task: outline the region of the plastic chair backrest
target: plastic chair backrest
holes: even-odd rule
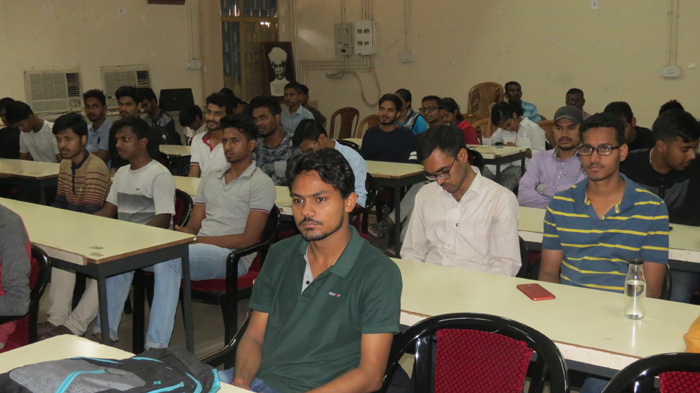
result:
[[[346,107],[336,110],[331,116],[331,121],[329,131],[329,137],[336,139],[343,139],[352,137],[357,125],[359,118],[359,112],[356,108]],[[338,116],[340,119],[337,135],[336,132],[335,123]]]
[[[495,82],[485,82],[474,85],[469,91],[468,96],[468,105],[466,113],[469,114],[477,114],[485,117],[489,117],[489,106],[493,103],[502,102],[504,98],[504,90],[503,86]]]
[[[180,189],[176,189],[175,196],[175,214],[173,217],[173,222],[177,225],[182,227],[186,226],[190,218],[193,207],[193,201],[190,195]]]
[[[363,118],[360,122],[355,133],[355,138],[361,138],[365,130],[369,128],[378,125],[380,122],[378,114],[367,115],[364,119]]]
[[[647,393],[656,392],[655,381],[658,377],[661,393],[682,393],[697,391],[700,381],[700,353],[668,353],[655,355],[635,361],[615,374],[601,393],[617,393],[626,392]]]
[[[555,142],[553,133],[554,123],[552,120],[544,120],[537,122],[538,126],[544,130],[545,132],[545,136],[547,141],[549,141],[551,146],[554,146]]]

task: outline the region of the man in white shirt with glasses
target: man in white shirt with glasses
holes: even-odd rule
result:
[[[425,185],[418,193],[401,254],[403,259],[414,260],[441,265],[470,269],[515,277],[521,266],[518,232],[519,209],[517,199],[512,192],[481,175],[478,169],[471,166],[468,161],[468,155],[462,134],[450,126],[439,126],[431,128],[420,135],[417,152],[419,161],[424,165],[427,179],[436,181]]]

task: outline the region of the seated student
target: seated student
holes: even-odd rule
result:
[[[138,94],[142,109],[146,114],[143,118],[150,127],[162,135],[163,144],[178,145],[182,145],[181,136],[177,133],[174,120],[169,114],[161,109],[158,105],[157,97],[151,88],[140,88]]]
[[[402,258],[440,265],[464,268],[511,276],[515,276],[521,267],[518,231],[519,210],[515,195],[496,183],[483,177],[468,161],[468,155],[462,134],[447,126],[432,127],[420,136],[417,151],[419,161],[424,165],[427,179],[436,181],[424,186],[417,194],[413,211],[401,252]]]
[[[141,107],[136,88],[131,86],[122,86],[115,91],[115,96],[117,99],[119,116],[123,119],[127,117],[138,117]],[[112,126],[109,133],[110,172],[112,176],[113,176],[119,168],[128,164],[128,162],[120,157],[116,147],[117,142],[115,137],[116,129]]]
[[[19,142],[19,159],[49,162],[60,162],[61,158],[56,144],[56,140],[51,131],[53,124],[36,116],[30,107],[26,103],[19,101],[14,101],[7,104],[5,108],[5,118],[10,126],[18,128],[21,132]]]
[[[192,140],[195,136],[206,132],[206,123],[199,105],[193,105],[182,109],[179,113],[179,120],[180,124],[184,129],[184,133],[187,138],[186,144],[191,146]]]
[[[145,121],[136,117],[126,117],[115,122],[113,126],[115,132],[116,148],[122,158],[130,163],[120,168],[114,176],[112,185],[103,208],[94,214],[110,218],[117,217],[121,220],[167,229],[171,227],[172,216],[175,211],[175,183],[168,169],[149,156],[149,139],[153,132]],[[134,272],[109,277],[106,281],[110,336],[111,341],[118,341],[118,329],[122,313]],[[146,339],[146,349],[153,348],[167,347],[167,341],[163,342],[161,338],[166,332],[155,332],[151,328],[155,321],[165,320],[164,314],[170,314],[166,307],[153,307],[151,310],[149,327]],[[162,269],[167,269],[169,265],[182,263],[178,259],[156,264],[153,268],[156,279]],[[163,304],[161,297],[162,288],[156,284],[153,304]],[[100,332],[99,317],[94,332]],[[174,286],[179,285],[179,281],[169,285]],[[170,332],[166,333],[169,339]]]
[[[251,156],[256,144],[257,131],[253,121],[242,115],[227,115],[220,120],[223,135],[221,140],[229,166],[226,170],[205,172],[194,200],[195,205],[186,227],[175,226],[176,230],[197,235],[196,239],[189,249],[190,276],[192,280],[222,279],[226,277],[226,259],[231,250],[249,247],[258,242],[266,224],[269,213],[275,202],[276,190],[270,178],[257,168]],[[150,347],[167,347],[171,337],[180,289],[181,265],[180,260],[176,263],[167,263],[164,269],[156,270],[153,309],[160,309],[159,318],[151,318],[148,330]],[[237,274],[241,276],[246,274],[255,256],[250,254],[239,261]],[[121,294],[128,293],[129,287],[125,280]]]
[[[192,140],[189,177],[200,177],[205,171],[218,171],[228,167],[221,143],[222,133],[219,122],[224,116],[233,112],[233,103],[228,95],[220,93],[214,93],[207,97],[206,102],[206,133],[197,134]]]
[[[655,139],[651,131],[647,128],[637,126],[637,123],[630,106],[626,102],[619,101],[615,102],[612,102],[605,107],[604,112],[612,115],[621,119],[625,125],[625,140],[630,152],[641,149],[649,149],[653,147],[655,143]]]
[[[292,134],[288,133],[281,125],[281,107],[275,98],[270,96],[259,96],[250,101],[249,108],[251,111],[253,120],[258,128],[259,135],[254,153],[254,159],[258,167],[273,180],[274,184],[278,186],[286,185],[285,173],[287,165],[288,158],[295,154],[299,150],[293,145]]]
[[[361,155],[352,148],[341,144],[335,140],[328,137],[325,129],[316,121],[305,119],[299,125],[293,137],[293,143],[302,153],[318,151],[322,149],[334,149],[340,152],[350,165],[353,171],[355,178],[355,192],[357,196],[357,205],[364,208],[367,196],[366,185],[367,167],[365,162]]]
[[[314,114],[302,106],[302,101],[303,89],[302,85],[296,82],[288,82],[284,88],[284,102],[287,107],[281,114],[281,123],[284,129],[288,134],[293,135],[299,123],[304,119],[314,119]]]
[[[412,95],[410,91],[401,87],[394,93],[402,102],[402,107],[397,123],[398,125],[409,129],[416,135],[417,135],[427,130],[428,126],[426,122],[420,114],[412,110]]]
[[[28,310],[30,299],[29,277],[31,268],[30,262],[31,246],[21,217],[6,207],[0,204],[0,236],[3,240],[0,244],[0,316],[16,316],[26,314]],[[0,325],[0,351],[4,348],[8,338],[15,330],[16,321]]]
[[[515,81],[510,81],[505,84],[505,97],[508,102],[522,107],[523,111],[522,117],[527,118],[533,122],[538,122],[542,120],[537,108],[534,104],[522,100],[522,89],[520,84]]]
[[[685,225],[700,226],[700,210],[697,205],[700,195],[700,162],[697,158],[696,150],[700,141],[700,128],[692,115],[680,109],[671,109],[662,113],[653,124],[653,131],[656,141],[653,148],[640,150],[630,153],[619,168],[627,177],[664,200],[667,208],[670,222]],[[673,282],[671,300],[688,303],[698,282],[699,274],[673,270],[671,274]]]
[[[95,213],[103,207],[109,188],[109,170],[102,159],[86,150],[88,135],[88,125],[79,114],[72,113],[60,116],[53,125],[53,132],[57,140],[60,153],[63,159],[60,166],[56,198],[53,207],[90,214]],[[97,286],[94,280],[90,281],[80,302],[74,310],[71,309],[72,297],[76,279],[74,272],[52,267],[49,295],[48,321],[38,326],[39,338],[45,338],[63,334],[83,335],[96,315],[98,310]]]
[[[313,114],[314,118],[321,126],[325,128],[326,120],[322,113],[315,108],[311,107],[308,103],[309,99],[309,90],[308,86],[301,84],[302,92],[300,95],[301,106],[308,110]]]
[[[14,101],[12,98],[6,97],[1,99],[0,100],[0,120],[3,124],[3,128],[0,129],[0,158],[18,159],[19,155],[19,148],[20,132],[18,128],[10,126],[9,122],[6,118],[6,108],[8,104]]]
[[[249,305],[253,310],[249,324],[238,346],[235,368],[220,372],[221,381],[257,392],[351,391],[356,392],[373,392],[381,387],[394,332],[399,332],[400,297],[402,286],[400,271],[392,261],[360,237],[354,227],[347,225],[348,215],[355,207],[353,171],[339,152],[334,149],[324,149],[306,154],[290,162],[288,173],[295,222],[301,234],[275,244],[271,247],[260,274],[255,282]]]
[[[460,111],[460,107],[452,97],[445,97],[440,100],[440,111],[444,124],[455,126],[461,130],[464,136],[465,142],[467,144],[480,144],[479,141],[477,131],[468,121],[464,119]]]
[[[646,296],[656,298],[660,296],[665,269],[668,259],[668,211],[663,201],[652,193],[642,189],[626,176],[619,173],[619,163],[627,158],[628,148],[624,141],[624,124],[620,119],[606,113],[599,113],[584,121],[580,127],[582,142],[579,152],[584,169],[588,177],[574,186],[556,194],[549,204],[544,220],[544,232],[539,280],[614,292],[623,293],[629,259],[640,258],[645,261],[643,266],[646,283]],[[586,378],[580,392],[599,392],[608,381],[597,378]]]
[[[528,159],[534,154],[545,149],[545,132],[535,123],[526,118],[522,118],[522,107],[505,102],[501,102],[494,105],[491,110],[491,122],[499,128],[492,135],[490,139],[490,145],[496,145],[517,146],[526,148],[526,155]],[[511,163],[501,165],[501,176],[497,181],[512,191],[517,188],[521,172],[520,161],[516,161]],[[489,164],[489,171],[496,173],[495,166]]]
[[[577,150],[580,144],[579,126],[583,122],[581,111],[572,106],[565,106],[558,109],[554,117],[553,135],[557,146],[554,150],[544,150],[535,154],[529,163],[526,171],[519,183],[518,199],[520,206],[539,208],[546,208],[553,195],[581,181],[585,176]]]
[[[106,118],[107,108],[105,95],[100,89],[94,89],[83,93],[83,98],[86,117],[92,122],[88,126],[86,150],[94,154],[105,162],[109,162],[109,131],[112,125],[112,121]]]
[[[582,111],[582,115],[584,120],[591,116],[591,115],[584,110],[583,109],[585,102],[584,94],[582,90],[577,88],[572,88],[567,91],[565,98],[565,105],[569,105],[574,106],[578,108]]]
[[[361,149],[361,154],[365,160],[397,162],[408,162],[411,154],[415,150],[416,144],[416,136],[408,128],[402,127],[397,125],[397,120],[400,115],[402,108],[402,102],[400,98],[393,94],[385,94],[379,100],[379,116],[380,124],[370,128],[364,133]]]
[[[235,95],[233,91],[229,88],[225,87],[220,89],[219,93],[221,93],[230,98],[231,102],[231,107],[232,109],[231,114],[242,114],[246,113],[247,107],[247,103]]]

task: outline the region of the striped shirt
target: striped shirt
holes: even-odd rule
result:
[[[91,214],[101,209],[108,194],[110,178],[108,169],[103,160],[93,154],[86,152],[87,154],[82,162],[77,165],[72,165],[71,159],[63,159],[60,165],[56,197],[53,206],[59,208]]]
[[[640,258],[647,262],[668,264],[669,223],[666,205],[660,198],[620,174],[625,183],[625,190],[622,200],[600,219],[586,196],[587,178],[570,188],[555,194],[548,206],[544,221],[544,233],[542,248],[552,250],[563,250],[564,255],[560,275],[560,283],[622,293],[628,266],[626,261],[635,258]]]

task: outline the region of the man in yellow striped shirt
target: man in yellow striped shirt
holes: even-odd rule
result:
[[[588,177],[570,188],[557,193],[550,202],[545,216],[542,260],[539,276],[540,280],[615,292],[623,292],[625,278],[628,267],[626,261],[635,258],[643,258],[648,297],[660,296],[665,267],[668,262],[668,238],[669,224],[667,207],[660,198],[619,173],[619,165],[627,156],[628,149],[624,139],[624,125],[618,118],[602,113],[593,116],[580,125],[582,145],[579,149],[582,165]]]

